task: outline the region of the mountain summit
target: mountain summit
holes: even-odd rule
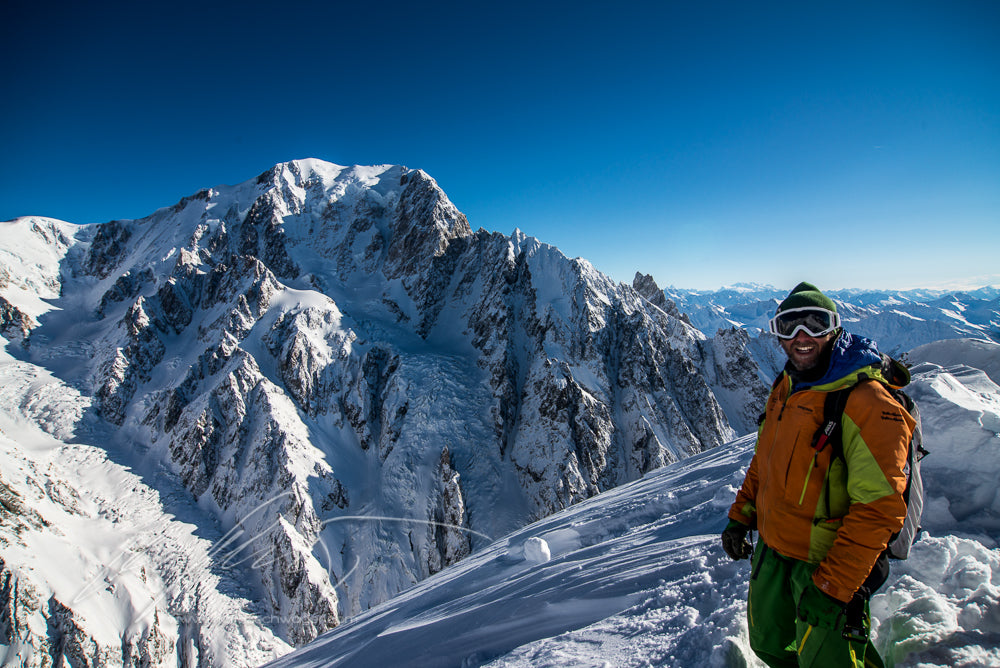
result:
[[[507,532],[747,431],[765,387],[737,332],[729,343],[709,340],[677,313],[525,234],[476,232],[427,173],[398,166],[343,167],[311,159],[280,164],[246,183],[205,189],[145,218],[85,226],[32,217],[5,223],[0,248],[0,330],[9,342],[6,372],[13,385],[7,402],[40,446],[30,451],[12,442],[8,454],[48,473],[47,489],[63,489],[46,515],[4,540],[49,532],[75,494],[85,520],[135,532],[122,571],[144,577],[104,576],[113,588],[85,586],[101,562],[87,558],[63,580],[79,579],[87,601],[127,596],[151,601],[114,622],[102,617],[48,573],[5,561],[0,575],[37,593],[8,602],[17,636],[38,658],[71,636],[83,657],[149,656],[156,666],[182,654],[205,665],[249,663],[282,653],[422,580]],[[56,604],[69,635],[45,633]],[[121,485],[87,487],[99,468]],[[10,483],[10,495],[33,499],[35,486]],[[170,550],[152,548],[157,536],[179,533]],[[141,531],[131,525],[140,506],[151,515]],[[41,378],[51,400],[38,405]]]

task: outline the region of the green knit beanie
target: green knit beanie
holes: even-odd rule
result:
[[[783,302],[778,306],[777,313],[780,313],[786,310],[807,307],[819,307],[834,312],[838,312],[835,303],[815,286],[806,282],[800,282],[789,294]]]

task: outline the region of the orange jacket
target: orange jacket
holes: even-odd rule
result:
[[[862,584],[893,533],[900,529],[906,512],[903,496],[907,450],[915,423],[880,382],[862,383],[851,392],[843,415],[842,430],[844,461],[833,458],[830,445],[818,453],[812,446],[813,437],[821,426],[826,393],[857,383],[861,374],[883,380],[878,363],[856,370],[836,380],[792,392],[791,378],[784,373],[770,394],[755,451],[742,486],[729,512],[730,518],[756,527],[766,545],[785,556],[818,565],[812,580],[825,593],[845,603]]]

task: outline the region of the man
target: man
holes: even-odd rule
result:
[[[810,283],[801,283],[783,300],[770,324],[789,360],[772,388],[759,430],[755,453],[729,515],[730,521],[722,535],[723,548],[732,559],[752,557],[748,604],[749,638],[754,652],[770,666],[883,666],[868,637],[868,596],[887,576],[887,563],[882,554],[892,534],[901,528],[906,511],[903,495],[908,444],[915,426],[912,418],[886,390],[882,358],[871,341],[842,331],[835,303]],[[829,392],[853,385],[841,421],[843,457],[833,457],[832,449],[813,442],[823,423],[825,397]],[[746,536],[752,528],[760,533],[755,551]],[[857,621],[845,629],[845,622],[852,617]],[[858,383],[866,377],[882,381]]]

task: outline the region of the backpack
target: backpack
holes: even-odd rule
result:
[[[909,382],[909,373],[901,363],[883,354],[882,375],[888,382],[883,384],[896,401],[908,412],[915,422],[914,430],[908,447],[907,460],[904,470],[906,481],[903,496],[906,506],[906,514],[902,528],[891,536],[884,553],[889,558],[900,560],[906,559],[920,529],[920,522],[924,501],[924,493],[920,468],[920,462],[929,452],[923,448],[922,430],[919,410],[912,398],[900,389]],[[823,423],[813,439],[813,446],[818,452],[828,444],[833,448],[832,457],[838,457],[846,464],[841,436],[841,421],[850,392],[862,382],[882,382],[861,373],[858,383],[826,394]]]

